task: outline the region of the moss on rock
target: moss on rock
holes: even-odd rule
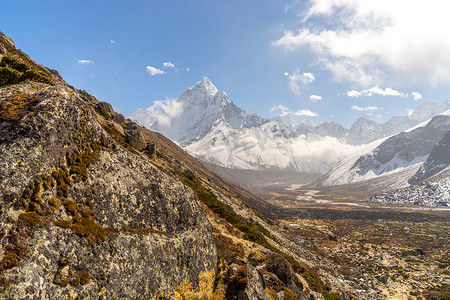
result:
[[[19,58],[14,56],[4,55],[0,62],[0,86],[14,84],[27,80],[49,84],[53,84],[53,83],[49,75],[41,71],[35,70],[32,65],[31,65]]]

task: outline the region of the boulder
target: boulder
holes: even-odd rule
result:
[[[299,298],[303,296],[303,285],[293,270],[291,265],[285,258],[278,254],[269,251],[266,255],[266,264],[265,269],[270,272],[275,274],[285,285],[289,289],[293,292],[296,297]]]
[[[257,269],[250,264],[247,264],[248,274],[248,280],[247,285],[245,289],[245,293],[247,297],[247,299],[252,300],[269,300],[269,298],[266,293],[264,289],[265,288],[264,283],[264,281],[261,275]]]
[[[143,135],[140,131],[139,129],[134,129],[126,131],[126,138],[128,143],[134,148],[139,151],[143,150],[147,145],[147,144]]]
[[[116,113],[114,113],[113,120],[118,123],[120,124],[124,124],[125,122],[125,118],[122,114]]]
[[[96,107],[97,111],[104,117],[108,120],[112,119],[112,118],[115,113],[111,105],[112,104],[110,104],[106,102],[99,102]]]
[[[156,153],[156,148],[157,150],[156,143],[154,142],[151,142],[147,143],[147,149],[149,156],[149,157],[153,159],[155,157]]]

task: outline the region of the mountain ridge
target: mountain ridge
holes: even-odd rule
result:
[[[420,123],[423,119],[450,106],[450,101],[446,101],[441,105],[426,102],[420,106],[422,111],[411,114],[412,118],[407,116],[393,117],[383,124],[379,124],[367,116],[361,116],[348,130],[335,122],[316,122],[306,119],[298,122],[289,114],[270,120],[248,112],[236,106],[225,93],[219,91],[206,76],[183,93],[178,100],[173,100],[163,105],[159,103],[145,109],[138,109],[129,117],[147,128],[160,132],[174,140],[193,155],[205,161],[227,168],[258,170],[280,170],[313,173],[326,173],[337,163],[350,153],[357,150],[360,146],[400,132]],[[168,106],[175,109],[178,113],[169,113]]]
[[[436,154],[442,161],[442,149],[446,149],[446,142],[444,138],[450,129],[450,109],[442,114],[435,116],[429,120],[418,125],[406,131],[401,132],[388,138],[381,139],[366,145],[360,151],[355,153],[344,160],[337,165],[316,183],[319,186],[329,186],[346,184],[364,181],[398,170],[416,165],[418,167],[426,161],[431,153],[442,143],[440,154]],[[410,178],[403,178],[404,185]],[[422,172],[427,173],[424,169]],[[402,185],[399,181],[399,186]]]
[[[157,120],[169,116],[163,111],[157,111],[155,106],[139,110],[129,116],[132,119],[152,130],[158,131],[172,138],[193,155],[206,161],[226,167],[258,170],[290,170],[311,173],[324,173],[329,170],[330,166],[340,160],[351,146],[346,146],[336,138],[332,137],[309,136],[299,135],[282,123],[263,118],[238,108],[224,93],[217,90],[208,79],[204,79],[188,89],[171,105],[184,107],[178,115],[171,117],[171,125],[163,127],[158,125]],[[319,154],[308,150],[309,142],[322,145],[324,149]],[[334,153],[330,150],[331,146],[339,150]],[[192,104],[186,106],[186,102]]]

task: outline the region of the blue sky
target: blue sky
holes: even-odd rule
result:
[[[446,15],[450,6],[445,0],[413,1],[391,0],[368,1],[348,0],[312,0],[304,1],[270,0],[220,0],[88,1],[50,1],[12,0],[3,2],[0,12],[0,30],[15,40],[17,47],[23,50],[39,63],[58,70],[66,81],[77,88],[86,90],[101,100],[110,102],[116,110],[126,115],[138,108],[151,106],[155,100],[178,98],[186,88],[207,76],[219,90],[225,90],[235,104],[248,111],[270,118],[278,114],[293,113],[300,119],[307,116],[316,121],[336,121],[348,128],[358,117],[368,114],[380,123],[395,115],[407,115],[407,109],[414,109],[421,101],[428,100],[439,103],[450,97],[450,36],[447,32],[450,22]]]

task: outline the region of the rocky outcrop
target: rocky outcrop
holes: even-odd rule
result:
[[[0,31],[0,61],[2,57],[2,55],[6,53],[8,48],[13,47],[15,47],[14,42],[13,40],[4,34]]]
[[[217,257],[208,222],[198,207],[192,191],[177,180],[163,173],[151,163],[149,159],[126,150],[108,135],[97,120],[90,100],[77,90],[65,85],[50,86],[42,83],[25,82],[0,88],[0,202],[1,208],[0,227],[1,276],[0,298],[22,298],[59,299],[71,297],[109,298],[152,298],[158,295],[170,298],[187,294],[207,297],[212,291]]]

